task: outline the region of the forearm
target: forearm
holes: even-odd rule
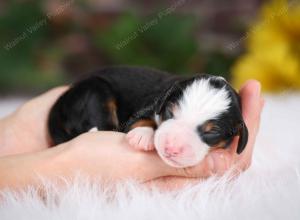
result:
[[[139,161],[143,158],[133,150],[129,150],[123,149],[124,145],[122,140],[124,136],[112,133],[106,134],[105,131],[102,135],[96,134],[87,134],[71,141],[48,149],[35,152],[0,157],[0,190],[8,187],[12,189],[23,189],[29,186],[37,187],[41,186],[41,177],[56,183],[63,184],[63,178],[72,181],[73,177],[79,173],[96,180],[101,180],[110,182],[126,178],[135,177],[135,171],[144,170],[134,161]],[[91,141],[91,135],[95,141]],[[124,155],[127,151],[128,157]]]
[[[24,107],[22,106],[21,108],[12,114],[4,118],[0,119],[0,157],[11,155],[19,154],[38,151],[43,149],[47,149],[49,146],[49,141],[47,138],[47,132],[45,126],[39,126],[35,124],[35,126],[30,125],[24,118],[25,117],[20,117],[21,111]],[[41,136],[36,134],[41,133]]]
[[[1,119],[0,120],[0,157],[28,152],[26,145],[28,141],[29,137],[27,139],[23,138],[20,137],[20,133],[16,130],[18,130],[15,125],[16,121],[16,116],[17,115],[13,114]],[[25,131],[21,133],[21,134],[25,132]],[[19,144],[22,143],[22,145]]]
[[[8,116],[4,118],[1,118],[0,121],[0,157],[3,156],[13,154],[17,153],[15,152],[17,147],[11,147],[16,145],[15,141],[13,128],[10,126],[9,125],[10,123],[8,122],[12,120],[12,116]]]
[[[58,177],[62,176],[66,178],[71,177],[69,170],[70,165],[68,160],[66,160],[67,151],[66,148],[68,146],[60,145],[60,146],[46,150],[34,153],[30,153],[15,155],[10,156],[0,157],[0,190],[7,188],[14,189],[18,189],[23,188],[27,186],[33,186],[37,187],[40,185],[41,177],[53,180]]]

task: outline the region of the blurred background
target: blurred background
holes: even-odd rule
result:
[[[225,76],[237,89],[248,79],[253,78],[262,82],[264,92],[275,93],[285,91],[295,91],[300,88],[300,0],[272,0],[268,1],[256,0],[230,0],[226,1],[208,0],[174,0],[170,1],[148,0],[41,0],[12,0],[8,1],[0,0],[0,97],[11,95],[34,95],[54,86],[71,82],[76,78],[107,65],[137,65],[148,66],[168,71],[177,74],[199,73],[203,72]]]

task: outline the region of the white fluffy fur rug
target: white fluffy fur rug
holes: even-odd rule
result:
[[[216,219],[220,220],[247,219],[300,219],[300,146],[299,142],[300,106],[300,95],[283,95],[275,97],[267,97],[260,133],[258,137],[251,168],[234,181],[228,182],[225,177],[220,179],[211,178],[196,185],[188,187],[178,193],[162,193],[158,191],[149,192],[133,184],[126,184],[120,185],[115,195],[115,199],[111,199],[110,190],[102,188],[87,181],[78,181],[69,185],[65,190],[56,189],[49,185],[49,195],[46,202],[41,200],[34,190],[27,190],[20,197],[11,192],[3,192],[4,200],[0,202],[0,220],[26,219],[30,220],[49,219],[120,219],[124,220],[141,219]],[[0,113],[6,103],[0,101]]]

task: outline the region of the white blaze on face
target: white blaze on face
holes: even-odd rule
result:
[[[193,166],[199,163],[205,156],[208,152],[209,146],[202,141],[197,131],[197,127],[208,120],[215,119],[229,108],[230,102],[229,94],[225,88],[217,89],[211,86],[209,82],[210,79],[200,79],[195,81],[184,89],[183,94],[178,103],[178,107],[173,111],[174,118],[162,122],[155,133],[155,146],[158,153],[165,162],[170,165],[176,167],[184,167]]]

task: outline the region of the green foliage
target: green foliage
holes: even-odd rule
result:
[[[113,63],[135,65],[145,65],[158,68],[176,72],[178,73],[188,71],[189,64],[197,53],[197,43],[192,31],[195,29],[195,19],[190,16],[168,15],[160,19],[158,16],[142,18],[128,14],[123,16],[106,32],[99,32],[95,37],[96,44],[105,49],[105,51],[111,59]]]
[[[49,27],[47,17],[42,12],[40,1],[34,1],[21,3],[19,2],[13,1],[9,3],[6,13],[0,17],[0,90],[3,91],[13,88],[20,88],[30,90],[33,88],[44,88],[57,83],[60,77],[58,74],[54,74],[43,68],[43,61],[45,57],[49,56],[50,50],[44,50],[48,41]]]

